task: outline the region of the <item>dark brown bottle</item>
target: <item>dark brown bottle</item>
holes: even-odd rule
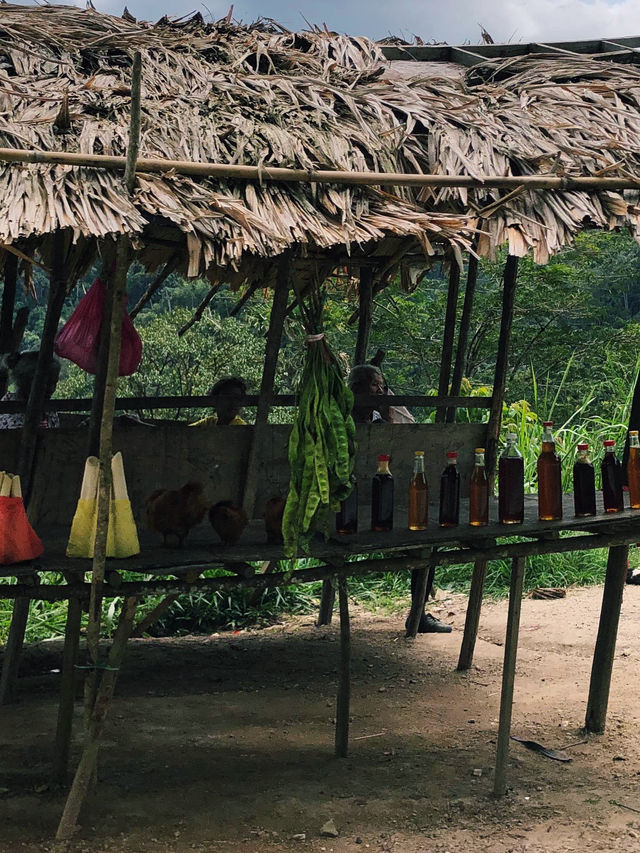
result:
[[[485,463],[484,448],[475,448],[475,463],[470,482],[469,503],[469,523],[473,526],[487,526],[489,519],[489,486],[485,468]]]
[[[603,503],[606,512],[618,512],[624,509],[622,481],[622,466],[620,461],[615,454],[615,441],[611,440],[606,440],[603,442],[605,450],[605,455],[601,464]]]
[[[408,506],[408,525],[410,530],[419,531],[427,528],[428,516],[428,489],[424,469],[424,451],[415,451],[414,456],[414,471],[409,485]]]
[[[352,490],[348,497],[340,503],[340,509],[336,516],[336,529],[339,534],[354,534],[358,532],[358,487],[354,477],[352,479]]]
[[[453,527],[459,524],[460,480],[460,476],[457,467],[458,452],[446,452],[447,465],[441,476],[440,485],[440,500],[439,523],[440,527]]]
[[[640,446],[638,430],[629,430],[629,454],[627,466],[627,471],[629,491],[629,497],[630,507],[634,509],[640,509]]]
[[[498,472],[498,486],[499,498],[498,503],[499,521],[504,524],[515,524],[522,523],[524,519],[524,462],[516,443],[517,437],[515,433],[508,433],[506,446],[499,459]]]
[[[596,496],[594,468],[589,456],[587,443],[577,444],[577,456],[573,468],[574,509],[576,517],[584,517],[596,515]]]
[[[543,429],[542,450],[537,461],[538,489],[538,511],[539,519],[546,521],[562,519],[562,495],[561,462],[555,448],[555,444],[551,429],[553,422],[543,422]]]
[[[390,531],[393,527],[394,485],[393,478],[389,470],[389,455],[379,455],[377,459],[378,465],[377,471],[372,480],[371,528],[375,531]]]

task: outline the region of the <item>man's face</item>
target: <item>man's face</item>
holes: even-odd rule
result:
[[[225,424],[229,423],[242,412],[243,393],[238,389],[233,388],[225,392],[225,396],[229,395],[231,399],[225,400],[220,400],[216,401],[214,408],[217,414],[220,424]]]
[[[381,374],[373,374],[369,382],[368,389],[368,393],[377,395],[384,394],[384,382],[383,378]]]

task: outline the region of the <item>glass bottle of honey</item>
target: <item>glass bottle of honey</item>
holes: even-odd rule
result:
[[[553,422],[543,422],[542,449],[537,461],[538,487],[538,512],[540,520],[549,521],[562,519],[562,495],[561,462],[556,450],[552,432]]]
[[[352,476],[352,488],[351,492],[347,498],[340,502],[340,508],[336,515],[336,529],[339,534],[354,534],[358,532],[358,486],[354,476]]]
[[[382,454],[377,457],[378,468],[372,480],[371,528],[375,531],[390,531],[393,527],[394,492],[394,483],[392,475],[389,470],[390,455]]]
[[[627,467],[630,507],[634,509],[640,509],[640,446],[638,430],[629,430],[629,454]]]
[[[409,486],[408,513],[408,523],[409,529],[415,531],[427,529],[428,513],[428,490],[424,468],[424,451],[415,451],[414,456],[414,467],[413,474]]]
[[[498,488],[499,498],[498,502],[499,516],[499,521],[504,524],[516,524],[524,522],[524,462],[521,454],[517,446],[517,435],[513,433],[507,433],[506,440],[506,446],[500,457],[498,467]]]
[[[469,501],[469,523],[473,526],[484,526],[488,525],[489,519],[489,486],[485,468],[485,448],[475,448],[475,463],[470,482]]]
[[[440,498],[439,523],[441,527],[452,527],[457,526],[459,521],[460,477],[457,466],[458,452],[446,452],[447,465],[441,476],[440,487]]]
[[[601,464],[602,486],[604,508],[606,512],[618,512],[624,509],[622,481],[622,466],[620,461],[615,454],[615,440],[605,440],[604,443],[605,454]]]
[[[576,517],[584,517],[596,515],[596,496],[594,467],[588,454],[588,443],[579,443],[577,447],[577,454],[573,469],[574,508]]]

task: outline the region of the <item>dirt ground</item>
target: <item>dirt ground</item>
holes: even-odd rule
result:
[[[266,630],[173,639],[132,641],[119,683],[100,758],[100,783],[72,845],[73,853],[186,853],[192,851],[223,853],[306,853],[440,853],[530,851],[640,850],[639,719],[640,587],[627,587],[618,641],[606,735],[587,739],[581,734],[602,589],[569,590],[566,600],[523,602],[512,733],[567,751],[572,763],[554,762],[511,742],[508,797],[496,802],[491,794],[507,602],[484,605],[474,668],[467,674],[455,673],[466,603],[462,596],[440,596],[433,610],[454,625],[454,633],[404,640],[401,618],[376,616],[356,609],[353,620],[352,724],[349,759],[337,760],[332,756],[338,627],[315,628],[311,617],[294,618]],[[55,720],[60,644],[52,641],[28,648],[19,703],[0,709],[0,852],[49,851],[64,801],[64,792],[48,783]],[[81,703],[77,703],[73,759],[81,747]],[[340,836],[322,837],[319,830],[332,818]]]

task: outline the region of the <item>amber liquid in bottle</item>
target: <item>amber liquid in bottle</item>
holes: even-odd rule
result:
[[[389,456],[378,457],[378,469],[372,480],[371,528],[375,531],[390,531],[393,527],[394,482],[388,466]]]
[[[622,468],[620,460],[616,456],[614,450],[614,442],[605,442],[605,455],[601,465],[603,501],[605,512],[618,512],[624,509],[622,481]]]
[[[485,469],[484,448],[477,448],[475,452],[475,465],[470,481],[469,504],[469,523],[473,526],[484,526],[488,525],[489,519],[489,487]]]
[[[498,503],[499,521],[504,524],[515,524],[522,523],[524,519],[524,461],[516,445],[516,436],[512,434],[507,434],[507,445],[499,460],[498,469],[498,484],[499,498]]]
[[[596,496],[594,467],[589,457],[587,445],[578,445],[578,454],[573,469],[574,508],[576,517],[584,517],[596,515]]]
[[[459,521],[460,477],[457,467],[457,453],[447,453],[448,463],[441,476],[440,487],[440,500],[439,523],[441,527],[453,527],[458,525]]]
[[[549,521],[562,519],[562,498],[561,461],[555,450],[555,445],[551,431],[552,424],[549,422],[544,424],[544,429],[542,445],[542,450],[537,461],[538,487],[538,512],[540,520]]]
[[[416,452],[414,458],[414,470],[412,478],[409,485],[408,506],[408,523],[409,529],[415,531],[427,529],[428,514],[428,489],[424,469],[424,452]]]
[[[336,529],[339,534],[355,534],[358,530],[358,487],[354,479],[352,490],[349,496],[340,503],[340,509],[336,516]]]
[[[630,507],[634,509],[640,509],[640,445],[638,431],[633,430],[629,432],[629,455],[627,467]]]

